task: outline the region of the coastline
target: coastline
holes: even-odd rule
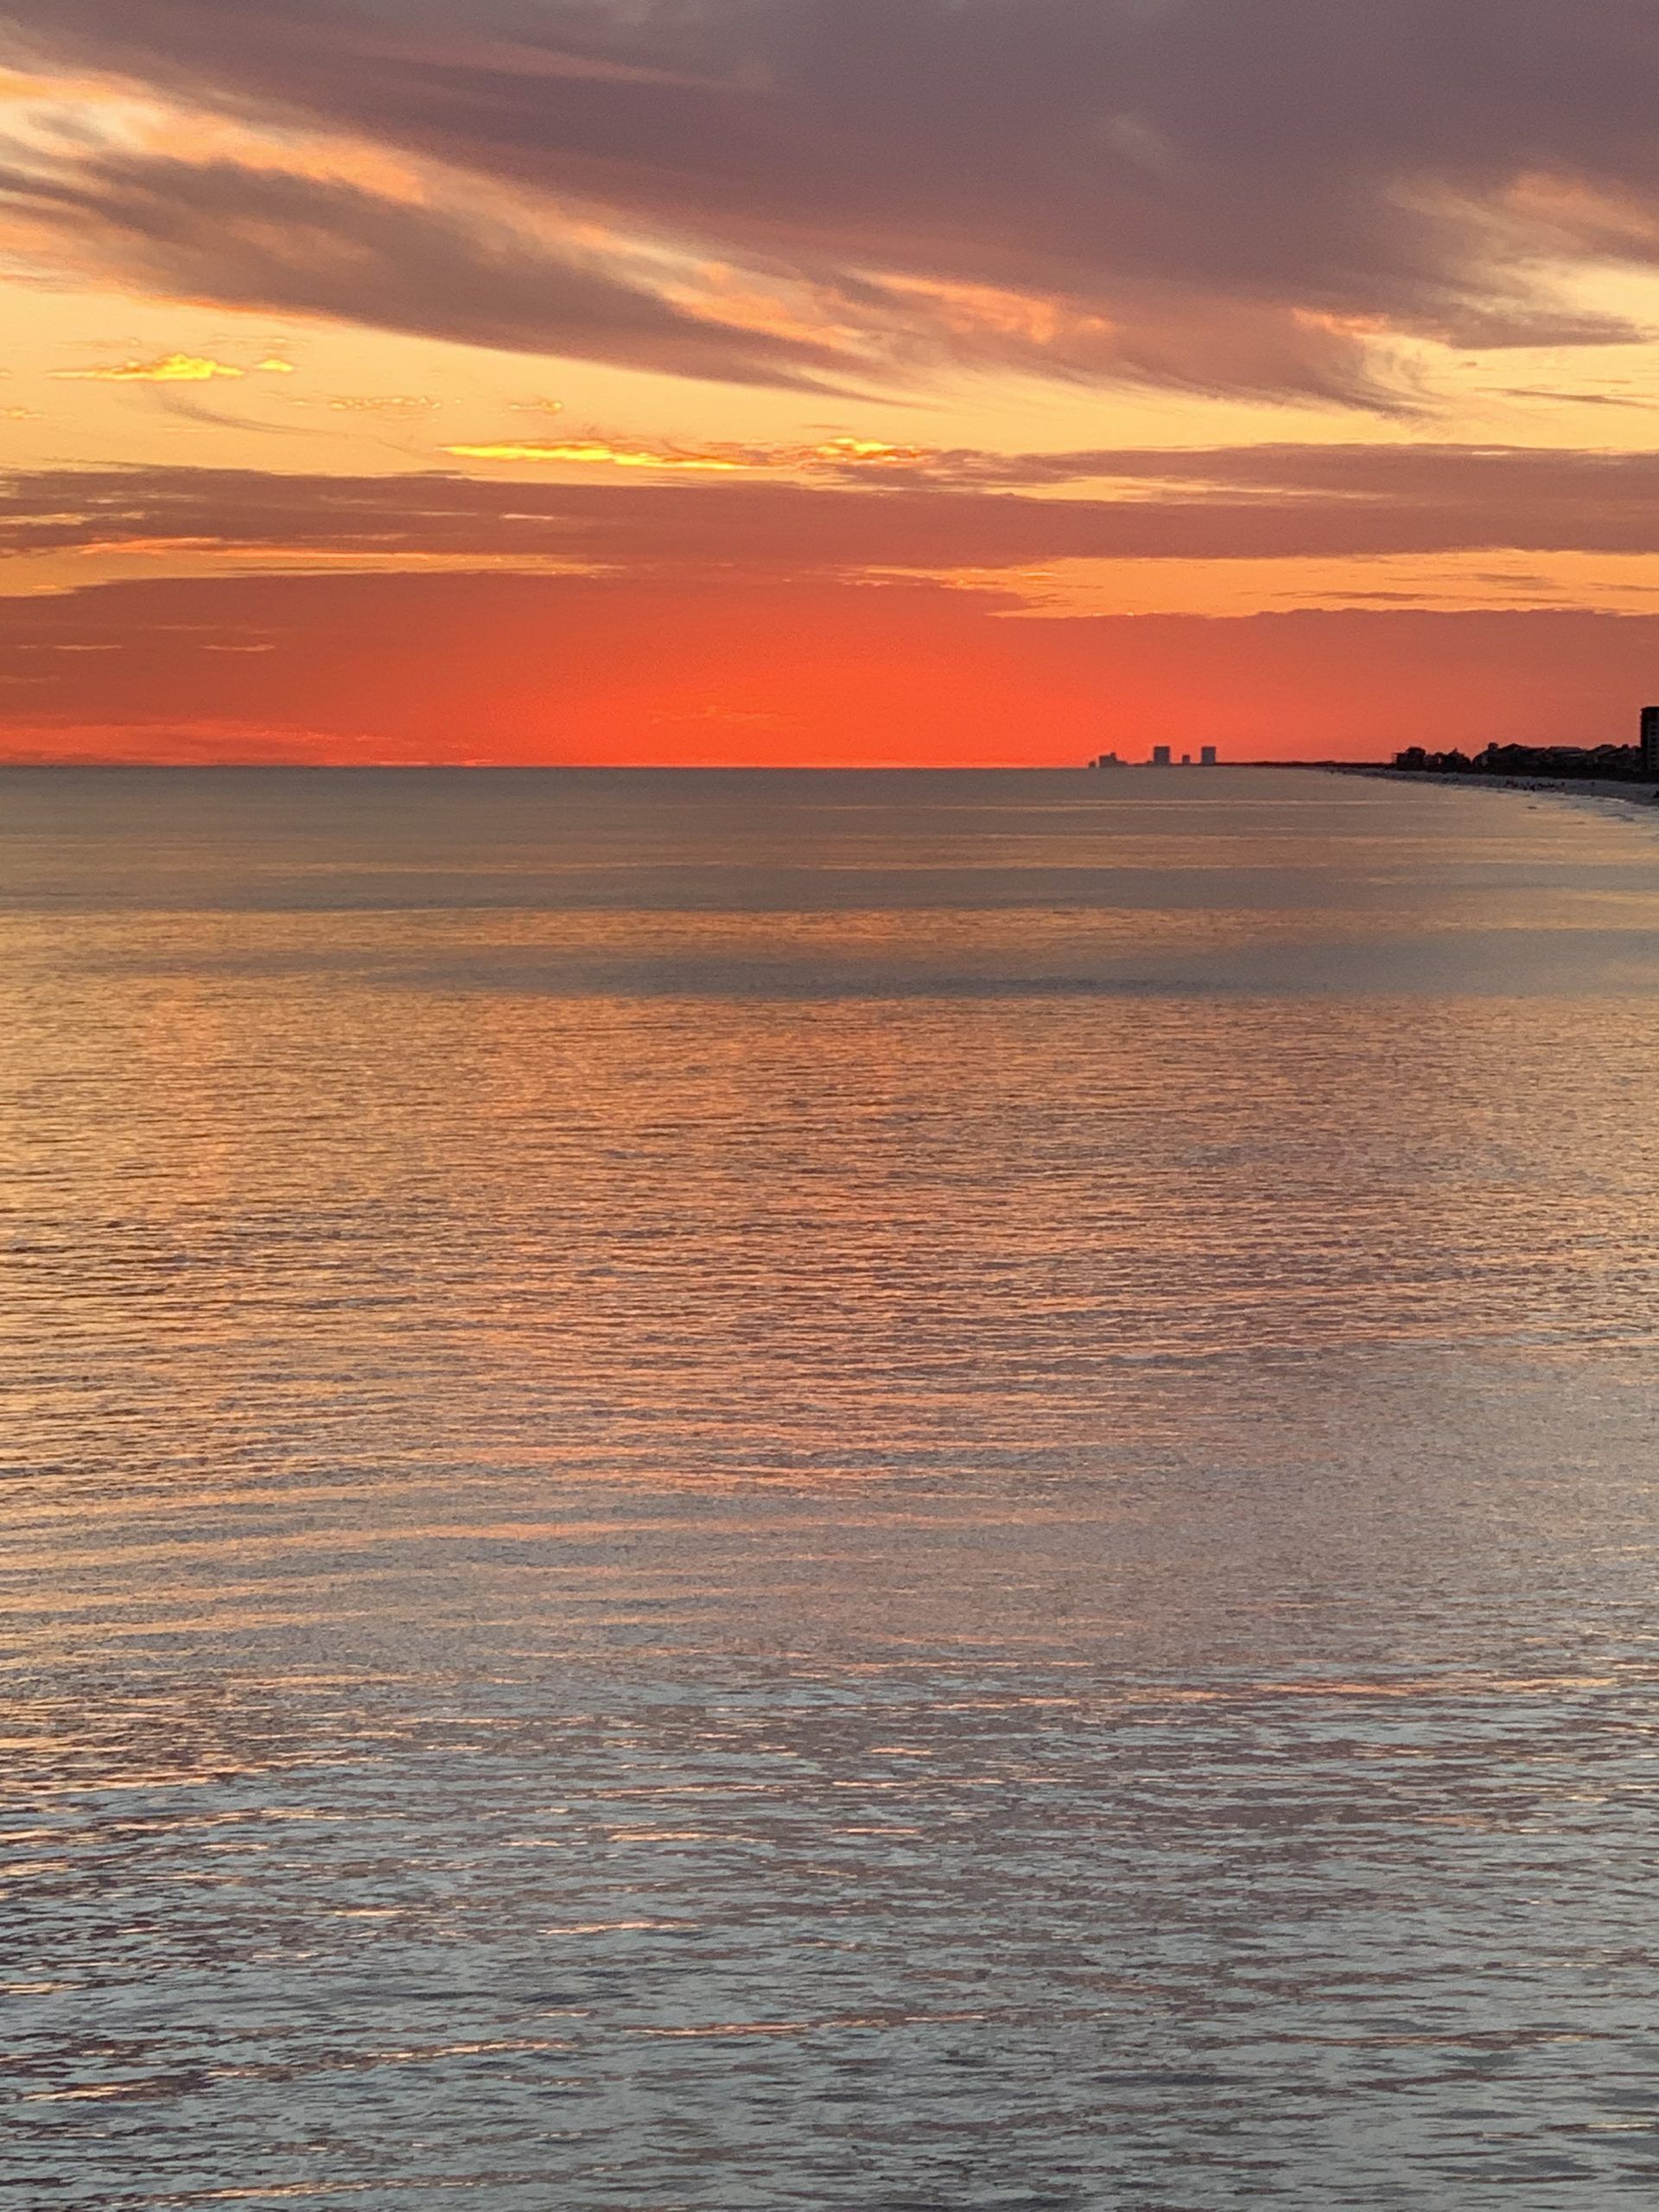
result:
[[[1579,801],[1612,802],[1646,812],[1659,805],[1659,783],[1624,781],[1617,779],[1533,777],[1510,775],[1443,773],[1368,764],[1338,764],[1335,772],[1408,783],[1420,785],[1481,791],[1505,791],[1547,794]]]

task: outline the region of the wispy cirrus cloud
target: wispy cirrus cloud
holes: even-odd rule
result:
[[[509,464],[525,462],[602,467],[669,473],[738,473],[747,465],[741,461],[712,454],[685,453],[620,446],[605,441],[590,439],[555,442],[517,442],[450,445],[443,449],[453,457]]]
[[[567,467],[594,467],[665,474],[734,474],[780,471],[798,473],[861,471],[874,468],[928,470],[938,458],[931,449],[842,436],[809,445],[753,446],[730,444],[698,448],[629,443],[586,435],[562,440],[510,440],[447,445],[442,450],[450,457],[506,465],[529,463]]]
[[[505,346],[771,380],[847,372],[847,357],[894,378],[955,363],[1386,406],[1402,400],[1390,348],[1402,337],[1475,347],[1583,342],[1619,334],[1619,318],[1575,305],[1563,276],[1592,263],[1659,268],[1659,158],[1649,120],[1659,79],[1659,20],[1646,0],[6,0],[13,61],[103,73],[155,99],[294,130],[333,133],[562,220],[576,215],[734,270],[755,297],[809,302],[806,337],[774,325],[711,338],[666,277],[647,282],[601,249],[584,267],[518,233],[383,206],[343,188],[310,199],[226,162],[194,165],[144,149],[64,151],[14,204],[71,230],[142,283]],[[299,227],[301,251],[273,247],[265,223]],[[356,295],[328,272],[355,258],[366,278]]]
[[[140,284],[162,295],[239,308],[301,313],[511,352],[562,354],[696,378],[835,391],[867,365],[839,348],[707,320],[614,269],[590,245],[546,244],[504,218],[491,221],[381,194],[345,179],[112,152],[67,165],[0,167],[0,203],[16,226],[111,281]]]
[[[54,371],[50,373],[59,381],[118,384],[178,384],[240,379],[247,373],[244,369],[211,358],[175,353],[147,361],[130,359],[120,364]]]
[[[429,394],[336,394],[320,403],[332,411],[382,416],[394,420],[416,420],[441,410],[444,402]]]

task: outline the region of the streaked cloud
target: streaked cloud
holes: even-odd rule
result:
[[[0,203],[15,233],[75,261],[93,279],[238,308],[296,312],[505,351],[583,358],[693,378],[836,392],[861,379],[869,365],[843,348],[725,324],[674,302],[640,274],[581,238],[542,238],[522,222],[388,196],[342,178],[251,168],[236,162],[107,153],[68,163],[0,168]]]
[[[897,446],[874,440],[839,437],[814,444],[761,447],[730,445],[704,449],[621,444],[607,438],[591,436],[554,441],[517,440],[447,445],[442,450],[450,457],[504,464],[525,463],[604,467],[657,472],[724,474],[773,471],[810,472],[818,469],[855,470],[881,467],[925,469],[938,458],[930,448]]]
[[[119,365],[52,371],[53,377],[62,381],[118,384],[188,384],[241,379],[247,372],[242,368],[206,357],[176,353],[148,361],[129,359]]]
[[[388,394],[385,395],[340,395],[330,397],[324,403],[332,411],[365,414],[405,419],[416,418],[442,410],[444,402],[429,395]]]
[[[1582,268],[1659,269],[1659,162],[1650,124],[1659,24],[1646,0],[356,0],[321,11],[309,0],[7,0],[12,66],[105,78],[185,113],[314,134],[404,163],[437,189],[394,219],[372,190],[314,175],[310,199],[261,168],[65,137],[10,181],[16,212],[101,251],[107,267],[156,289],[634,365],[679,343],[678,372],[778,379],[849,371],[904,377],[954,363],[1394,407],[1410,402],[1399,342],[1483,348],[1592,343],[1630,327],[1616,306],[1586,304],[1571,281]],[[432,215],[462,184],[520,210],[520,226]],[[715,289],[688,309],[683,289],[700,266],[721,268],[732,308],[718,340],[683,328],[722,321]],[[597,242],[584,258],[550,245],[542,232],[578,213]],[[342,262],[366,273],[357,298],[337,277]],[[681,264],[642,275],[646,245]]]
[[[834,438],[806,449],[810,457],[828,463],[849,466],[879,465],[923,466],[933,457],[930,448],[894,445],[885,442],[843,436]]]
[[[221,556],[256,563],[572,565],[620,573],[736,577],[1026,575],[1063,563],[1253,563],[1374,560],[1502,552],[1630,557],[1659,556],[1659,453],[1589,454],[1455,447],[1357,445],[1001,457],[946,454],[925,472],[868,478],[856,471],[805,479],[765,468],[584,481],[437,474],[355,478],[206,469],[47,470],[0,479],[0,554],[21,557],[140,550],[156,560]],[[1091,480],[1091,495],[1050,486]]]
[[[449,445],[443,449],[451,457],[504,463],[546,463],[600,466],[664,472],[734,473],[751,465],[744,461],[710,454],[686,454],[620,447],[604,442],[590,440],[553,442],[527,442]]]

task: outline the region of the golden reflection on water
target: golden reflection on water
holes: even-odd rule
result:
[[[1618,2202],[1648,2190],[1655,2100],[1637,2038],[1659,1991],[1649,1923],[1659,1203],[1659,841],[1633,816],[1313,777],[1220,775],[1162,795],[1132,779],[288,778],[2,778],[3,1539],[10,1983],[27,2202],[128,2208],[345,2193],[355,2202],[733,2209],[1149,2205]]]

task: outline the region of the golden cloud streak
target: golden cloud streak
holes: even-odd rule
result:
[[[802,458],[833,464],[878,464],[886,463],[919,464],[934,457],[929,448],[895,446],[883,442],[840,437],[807,449]]]
[[[332,397],[326,404],[332,410],[399,416],[418,416],[438,411],[445,403],[435,397],[419,395],[346,395]]]
[[[465,459],[508,462],[561,463],[610,466],[622,468],[730,473],[754,465],[743,461],[709,454],[679,454],[615,447],[600,440],[553,443],[531,442],[450,445],[443,449],[449,455]]]
[[[923,463],[931,457],[927,448],[893,446],[882,442],[841,437],[808,447],[755,448],[724,447],[690,451],[619,445],[601,437],[557,442],[516,441],[445,446],[448,455],[466,460],[607,467],[670,472],[734,473],[810,469],[814,467]]]
[[[51,372],[57,380],[114,383],[197,383],[219,378],[239,379],[246,374],[243,369],[207,358],[176,353],[148,362],[128,359],[124,364],[79,370],[62,370]]]

